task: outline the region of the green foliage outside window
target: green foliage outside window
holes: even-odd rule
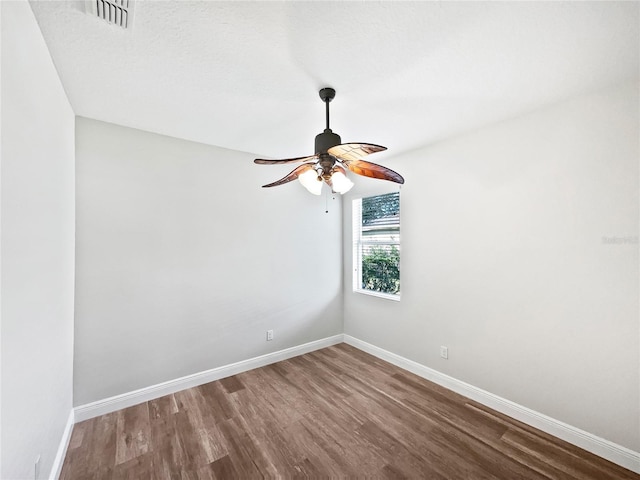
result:
[[[400,254],[398,248],[394,245],[382,247],[383,246],[372,247],[367,253],[362,255],[362,289],[392,294],[397,294],[400,289],[400,272],[399,268]]]

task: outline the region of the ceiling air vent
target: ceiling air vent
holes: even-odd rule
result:
[[[85,0],[86,12],[91,15],[102,19],[112,24],[120,27],[124,29],[131,29],[133,18],[133,0]]]

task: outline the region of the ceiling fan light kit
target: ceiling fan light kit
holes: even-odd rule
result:
[[[341,137],[333,132],[330,128],[329,117],[329,104],[335,96],[335,89],[326,87],[319,91],[320,99],[325,102],[326,118],[326,129],[315,137],[315,154],[311,156],[277,160],[261,159],[254,159],[255,164],[268,164],[303,163],[286,176],[279,180],[262,187],[271,187],[281,185],[297,179],[310,193],[320,196],[323,182],[327,184],[333,192],[343,194],[349,191],[355,185],[346,175],[346,169],[356,174],[372,178],[387,180],[400,184],[404,184],[404,178],[396,172],[383,166],[362,160],[366,155],[386,150],[384,146],[362,143],[341,143]]]
[[[321,179],[315,169],[310,168],[304,172],[305,173],[300,174],[298,178],[301,184],[311,193],[315,195],[320,195],[321,193],[323,183]]]

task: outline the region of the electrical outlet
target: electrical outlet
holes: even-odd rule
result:
[[[38,480],[40,471],[40,464],[41,456],[39,453],[38,456],[36,458],[34,466],[34,479],[37,480]]]
[[[440,346],[440,356],[444,359],[448,359],[448,347],[444,346]]]
[[[274,336],[274,331],[272,330],[267,330],[267,341],[269,341],[273,340]]]

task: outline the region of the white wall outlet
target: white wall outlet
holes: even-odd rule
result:
[[[34,468],[34,479],[37,480],[38,480],[40,472],[40,464],[41,456],[42,455],[38,454],[35,461]]]
[[[444,359],[448,359],[448,347],[444,346],[440,346],[440,356]]]
[[[269,341],[273,340],[274,336],[274,331],[272,330],[267,330],[267,341]]]

